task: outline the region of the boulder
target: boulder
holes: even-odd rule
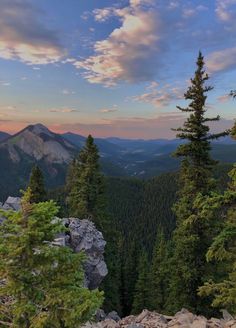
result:
[[[218,319],[214,318],[208,319],[203,316],[193,314],[186,309],[182,309],[182,310],[176,313],[173,317],[160,314],[156,312],[151,312],[147,310],[143,310],[140,314],[136,316],[132,315],[124,318],[117,322],[113,320],[107,318],[103,321],[98,323],[88,323],[82,328],[148,328],[207,328],[236,328],[236,320],[232,316],[225,313],[224,319]]]
[[[69,230],[65,237],[65,244],[72,248],[76,252],[84,251],[87,257],[85,264],[85,286],[90,289],[94,289],[98,287],[108,272],[106,264],[103,256],[106,243],[101,232],[96,229],[94,223],[88,220],[80,220],[76,218],[67,218],[62,220],[65,225]]]
[[[103,309],[99,309],[96,311],[95,318],[96,322],[104,321],[106,318],[106,314]]]
[[[117,322],[121,320],[119,319],[121,319],[116,311],[113,311],[109,313],[108,314],[106,317],[107,319],[111,319]]]

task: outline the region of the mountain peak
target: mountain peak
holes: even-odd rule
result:
[[[25,158],[25,154],[29,157],[34,161],[43,161],[48,164],[56,164],[54,163],[62,164],[68,163],[73,157],[76,150],[75,146],[68,141],[63,138],[62,136],[52,132],[45,126],[39,123],[34,125],[30,125],[16,134],[8,138],[5,142],[1,143],[1,148],[5,148],[8,152],[12,161],[14,162],[18,162]]]
[[[30,125],[27,127],[26,126],[26,130],[28,130],[37,135],[43,134],[42,133],[47,135],[52,136],[53,134],[47,127],[40,123],[36,123],[38,124]]]

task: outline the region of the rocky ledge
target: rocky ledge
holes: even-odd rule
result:
[[[186,309],[182,309],[181,311],[177,313],[173,316],[167,316],[146,310],[143,310],[143,312],[137,316],[132,315],[122,319],[118,321],[108,318],[101,322],[97,323],[88,323],[82,327],[84,328],[236,328],[236,319],[231,316],[227,311],[223,311],[223,319],[219,319],[215,318],[208,319],[202,316],[198,316],[193,314]]]

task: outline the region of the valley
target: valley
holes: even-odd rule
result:
[[[70,162],[78,153],[85,143],[86,137],[72,133],[58,134],[51,131],[46,127],[41,124],[38,124],[29,126],[12,136],[4,133],[0,133],[0,200],[4,201],[8,195],[18,195],[20,189],[24,188],[28,180],[31,169],[34,164],[38,164],[44,172],[46,179],[46,185],[50,188],[54,188],[64,184],[67,167]],[[177,139],[171,140],[164,139],[148,140],[136,139],[138,140],[114,138],[95,138],[95,142],[99,149],[101,166],[104,174],[111,177],[135,177],[141,179],[148,179],[166,172],[174,172],[178,170],[180,161],[172,155],[175,150],[181,141]],[[221,163],[228,164],[236,162],[236,146],[230,137],[226,137],[212,143],[212,157]]]

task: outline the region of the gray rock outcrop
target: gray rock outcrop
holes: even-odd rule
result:
[[[53,244],[61,246],[66,246],[70,247],[76,252],[84,251],[87,258],[85,262],[85,286],[91,289],[97,289],[108,272],[106,264],[104,260],[104,255],[105,247],[106,243],[101,232],[97,230],[93,222],[86,220],[81,220],[77,218],[65,218],[61,219],[63,223],[68,229],[66,233],[56,237]],[[20,198],[16,197],[8,197],[7,201],[3,204],[0,203],[0,209],[6,210],[12,210],[16,211],[20,210]],[[5,219],[2,217],[0,217],[0,222]]]
[[[94,223],[88,220],[80,220],[76,218],[67,218],[63,219],[65,226],[69,228],[65,243],[70,247],[76,252],[84,251],[87,257],[85,264],[85,279],[86,277],[85,285],[90,289],[94,289],[98,287],[108,272],[106,264],[103,256],[105,248],[106,243],[101,232],[96,229]]]

